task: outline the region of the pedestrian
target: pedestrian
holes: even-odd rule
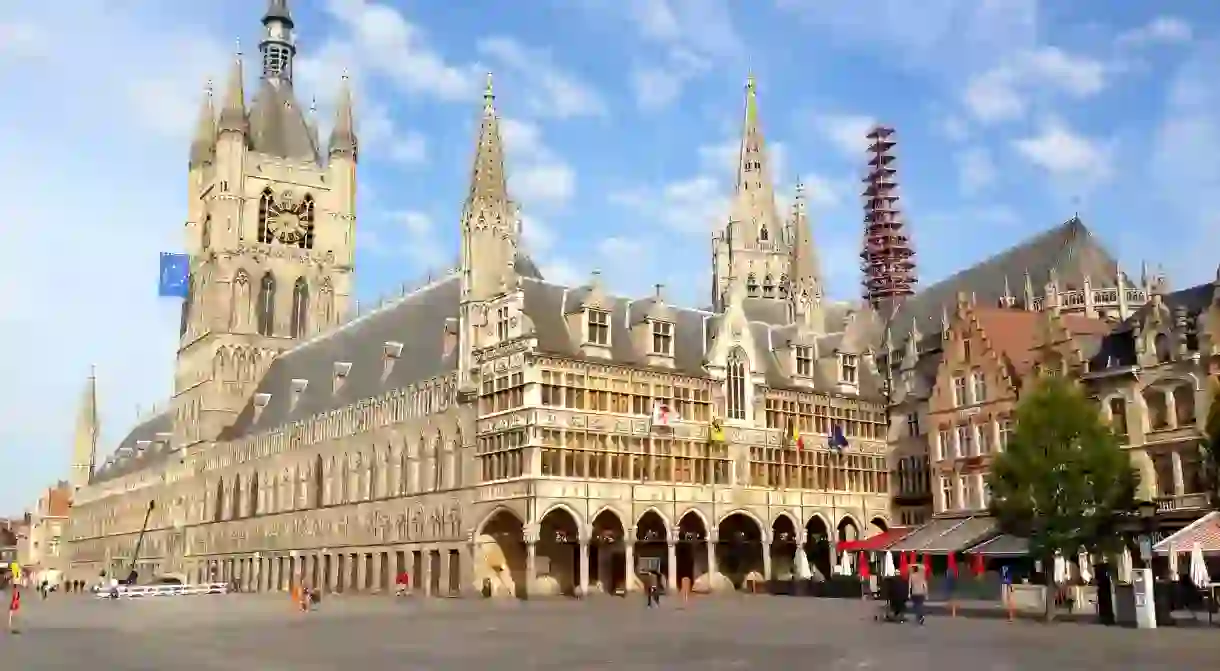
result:
[[[401,597],[407,594],[409,586],[409,574],[405,571],[401,571],[396,575],[395,582],[395,595]]]
[[[689,604],[690,595],[692,587],[691,582],[691,578],[688,576],[684,576],[681,580],[681,588],[680,588],[683,605],[684,606]]]
[[[928,587],[927,578],[921,565],[915,563],[910,569],[909,586],[913,612],[918,625],[923,625],[925,617],[925,604],[928,592]]]
[[[9,632],[14,634],[19,633],[17,626],[17,619],[21,604],[21,595],[20,590],[16,585],[12,585],[9,608],[8,621],[8,626]]]
[[[659,605],[659,598],[658,594],[659,590],[657,576],[651,571],[645,571],[642,576],[645,589],[647,607],[651,608],[655,605]]]

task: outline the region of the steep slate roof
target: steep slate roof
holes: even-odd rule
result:
[[[297,104],[291,83],[285,80],[263,78],[261,82],[252,107],[249,113],[250,145],[253,150],[273,156],[317,163],[320,161],[316,137]]]
[[[163,444],[156,443],[158,433],[170,433],[173,429],[174,412],[168,408],[147,418],[136,425],[120,443],[118,448],[101,465],[94,475],[94,482],[131,473],[166,460],[170,453]],[[137,443],[148,440],[151,444],[147,449],[140,449]]]
[[[1029,272],[1036,294],[1040,296],[1053,268],[1062,288],[1083,286],[1083,277],[1089,277],[1095,286],[1114,286],[1117,282],[1117,262],[1101,245],[1079,218],[1074,218],[924,289],[904,302],[893,322],[897,325],[908,325],[915,319],[924,333],[939,333],[939,324],[942,308],[947,307],[951,310],[959,293],[973,295],[978,305],[997,305],[1005,293],[1005,281],[1014,296],[1020,300],[1023,292],[1025,273]]]
[[[257,414],[253,396],[233,424],[221,436],[221,440],[230,440],[305,418],[435,377],[457,367],[456,351],[445,352],[446,329],[454,326],[446,321],[459,315],[460,277],[453,275],[404,297],[396,302],[361,317],[335,331],[305,343],[277,357],[257,387],[255,394],[271,394],[268,404]],[[403,343],[402,351],[388,376],[384,375],[386,342]],[[333,388],[336,362],[352,363],[351,368],[338,391]],[[293,379],[307,380],[306,387],[293,403]]]
[[[1101,337],[1099,342],[1089,361],[1089,371],[1096,372],[1136,365],[1137,357],[1133,330],[1136,325],[1142,323],[1154,308],[1154,300],[1149,300],[1127,319],[1111,332]],[[1168,308],[1172,316],[1179,308],[1183,308],[1192,325],[1197,317],[1209,309],[1217,287],[1216,283],[1209,282],[1161,295],[1161,304]]]

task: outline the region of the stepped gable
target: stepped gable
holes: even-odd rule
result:
[[[1028,271],[1038,295],[1054,269],[1062,288],[1083,286],[1083,277],[1089,277],[1095,287],[1117,285],[1117,263],[1077,216],[1069,220],[935,284],[907,299],[894,320],[894,324],[911,324],[913,318],[926,333],[938,333],[941,312],[944,307],[952,308],[959,293],[974,297],[977,305],[998,305],[1005,292],[1005,281],[1012,287],[1021,287]]]
[[[460,278],[454,275],[419,290],[281,355],[274,361],[258,386],[255,394],[271,394],[267,405],[257,414],[253,395],[233,424],[220,435],[220,440],[233,440],[249,434],[266,431],[290,422],[301,420],[423,381],[457,368],[456,350],[445,352],[447,320],[459,316]],[[385,342],[402,343],[403,347],[388,376],[385,374]],[[353,364],[339,389],[334,391],[335,364],[341,362]],[[294,380],[307,380],[306,386],[293,404]]]

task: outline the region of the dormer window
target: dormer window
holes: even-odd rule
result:
[[[840,371],[840,381],[846,384],[858,384],[858,356],[854,354],[844,353],[840,353],[839,357]]]
[[[504,341],[508,340],[510,331],[509,307],[499,307],[496,312],[496,331],[498,341]]]
[[[813,377],[813,365],[814,361],[813,350],[812,346],[797,346],[794,348],[795,364],[795,374],[800,377]]]
[[[976,370],[971,374],[973,401],[975,403],[982,403],[986,401],[987,397],[987,389],[986,380],[984,374],[981,370]]]
[[[655,320],[651,320],[652,349],[652,354],[664,356],[673,356],[674,348],[674,324],[670,322]]]
[[[596,345],[606,346],[610,346],[610,313],[600,310],[589,309],[587,312],[587,332],[586,337],[588,343]]]

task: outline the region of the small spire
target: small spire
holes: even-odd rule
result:
[[[492,85],[492,75],[488,73],[483,97],[484,103],[472,171],[469,197],[471,201],[478,199],[507,202],[509,199],[504,164],[504,151],[497,113],[494,103],[494,93]]]
[[[340,156],[358,160],[358,140],[355,130],[353,95],[349,76],[346,69],[342,76],[340,93],[336,113],[335,124],[330,138],[329,149],[331,156]]]
[[[483,97],[485,105],[484,107],[485,111],[494,114],[494,104],[495,96],[493,86],[493,73],[489,72],[486,75],[485,87]]]
[[[220,133],[231,132],[246,133],[248,129],[248,122],[245,105],[243,71],[243,61],[241,47],[239,39],[233,62],[231,66],[222,108],[220,113],[218,129]]]
[[[213,81],[209,78],[206,83],[195,134],[192,143],[190,151],[190,167],[197,167],[213,161],[216,136],[216,118],[213,100]]]

